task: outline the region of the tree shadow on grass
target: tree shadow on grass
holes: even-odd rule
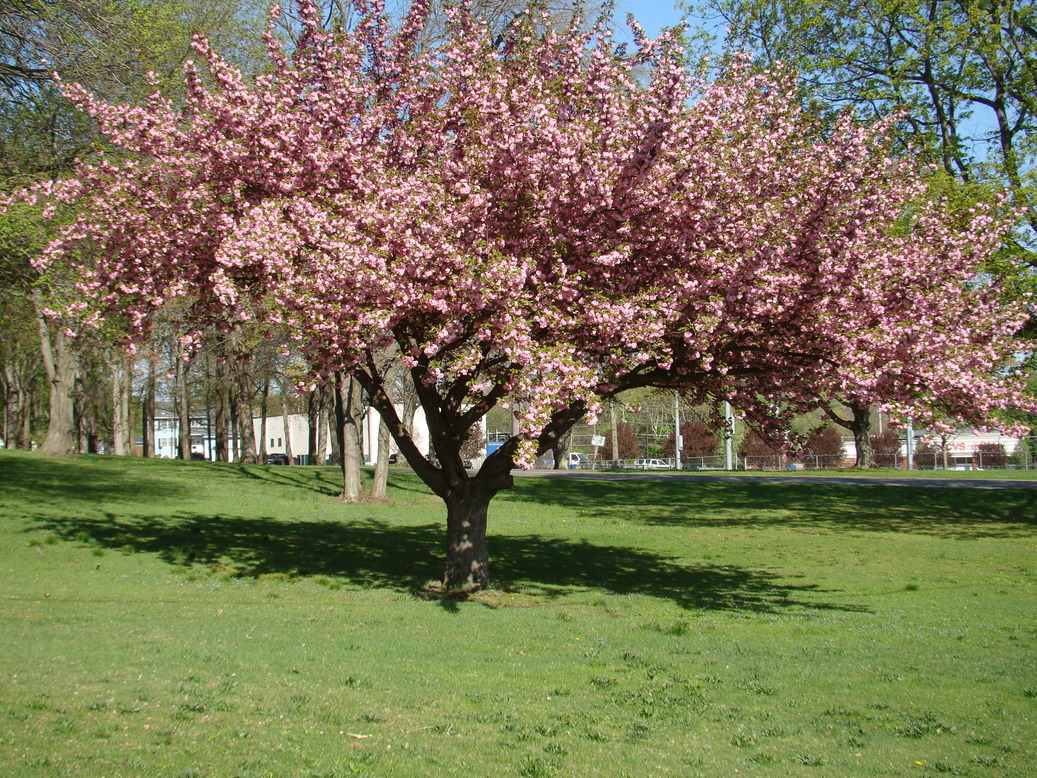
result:
[[[39,523],[61,538],[103,548],[154,554],[172,565],[233,567],[239,575],[335,576],[357,586],[386,588],[418,594],[442,571],[443,528],[440,524],[406,525],[371,519],[346,522],[301,521],[289,523],[269,517],[207,516],[182,513],[170,516],[100,517],[39,518]],[[728,566],[687,566],[669,557],[634,548],[597,545],[535,535],[495,537],[491,541],[491,570],[496,588],[543,597],[559,597],[577,591],[595,590],[668,599],[682,607],[730,611],[783,612],[792,609],[860,611],[861,607],[824,601],[825,592],[809,583],[792,583],[767,571]]]
[[[342,495],[343,487],[341,470],[321,467],[238,465],[230,474],[236,477],[242,477],[263,482],[330,496]]]
[[[649,525],[762,528],[767,526],[869,532],[907,532],[957,538],[1011,537],[1037,533],[1037,490],[987,489],[942,489],[871,484],[853,485],[820,485],[790,482],[733,483],[666,480],[652,481],[608,481],[545,478],[521,480],[503,499],[562,506],[590,516],[604,511],[623,520]]]
[[[45,458],[38,454],[6,453],[0,462],[0,498],[7,497],[32,504],[49,501],[73,499],[90,503],[111,502],[133,502],[181,497],[189,488],[186,484],[151,473],[145,478],[147,463],[142,465],[140,461],[109,457],[83,456],[64,458]],[[125,465],[128,460],[134,463],[130,466]]]

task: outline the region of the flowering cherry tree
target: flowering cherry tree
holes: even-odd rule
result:
[[[753,73],[737,60],[715,84],[689,78],[673,39],[647,40],[634,24],[634,50],[622,51],[609,36],[608,21],[551,32],[530,12],[494,37],[464,8],[449,12],[450,30],[441,46],[421,44],[430,6],[419,0],[394,24],[379,5],[357,0],[365,19],[352,31],[332,34],[320,29],[311,3],[299,4],[306,32],[290,55],[270,35],[271,70],[249,81],[198,38],[194,44],[210,75],[186,65],[187,99],[181,108],[157,93],[143,106],[107,105],[72,85],[66,91],[125,155],[84,164],[74,179],[38,188],[22,198],[77,203],[82,215],[46,253],[44,263],[72,254],[85,241],[98,249],[83,270],[81,316],[89,323],[116,309],[142,334],[155,312],[173,298],[188,298],[198,328],[182,335],[188,344],[210,323],[226,329],[248,321],[287,323],[313,366],[314,383],[344,370],[360,381],[412,468],[447,505],[446,587],[488,586],[487,509],[493,495],[512,484],[511,468],[529,465],[581,417],[598,413],[600,400],[637,386],[673,387],[697,402],[728,400],[765,426],[849,387],[869,400],[923,415],[930,407],[981,423],[996,406],[1020,402],[1014,378],[995,378],[1025,312],[1001,305],[976,270],[1001,239],[1006,219],[978,206],[964,221],[951,219],[910,164],[887,154],[884,125],[861,127],[848,116],[823,136],[795,102],[793,77],[785,72]],[[470,430],[491,407],[512,402],[521,429],[474,474],[465,473],[461,452]],[[392,403],[390,371],[403,360],[426,414],[438,466],[424,459]]]

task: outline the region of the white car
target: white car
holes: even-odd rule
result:
[[[637,459],[634,464],[634,468],[645,470],[668,470],[672,468],[668,463],[663,460],[657,459]]]

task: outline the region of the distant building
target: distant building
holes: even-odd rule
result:
[[[994,444],[1003,446],[1005,454],[1009,457],[1013,456],[1020,444],[1021,438],[1006,435],[997,430],[985,432],[965,428],[948,437],[946,442],[947,454],[947,464],[948,468],[969,469],[981,467],[982,451],[981,446]],[[916,466],[943,467],[943,456],[941,448],[941,438],[916,429],[914,458]],[[856,447],[852,438],[844,441],[847,457],[852,464],[856,456]],[[905,466],[907,454],[903,430],[901,432],[902,443],[898,455],[902,461],[900,466]],[[929,441],[930,452],[918,453],[918,446],[923,441]]]
[[[287,454],[289,435],[292,452],[296,458],[308,455],[310,430],[308,416],[304,414],[289,414],[287,431],[286,430],[283,415],[267,416],[265,433],[267,454]],[[381,416],[373,408],[369,408],[364,415],[361,427],[362,449],[365,464],[371,464],[378,460],[378,435]],[[418,408],[415,415],[411,434],[417,446],[423,455],[428,456],[430,449],[428,430],[423,409]],[[254,433],[259,448],[263,425],[261,417],[255,417],[253,421]],[[394,441],[390,441],[390,454],[398,452]],[[330,427],[323,433],[329,437],[331,433]],[[329,457],[331,448],[329,444],[327,450]],[[402,408],[397,411],[402,414]]]

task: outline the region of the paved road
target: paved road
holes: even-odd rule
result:
[[[851,485],[885,485],[927,488],[992,489],[1012,489],[1037,490],[1037,480],[1020,480],[1000,478],[938,478],[853,475],[849,476],[812,476],[795,473],[769,474],[764,473],[748,475],[729,474],[680,473],[660,471],[632,472],[619,473],[598,471],[534,470],[528,471],[516,470],[512,473],[517,476],[535,476],[617,481],[630,480],[672,480],[700,482],[767,483],[795,483]]]

